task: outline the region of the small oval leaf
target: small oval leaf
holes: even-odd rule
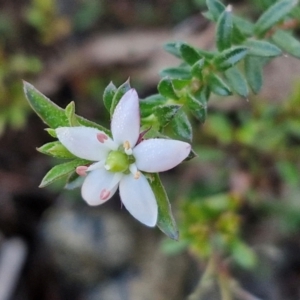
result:
[[[254,27],[254,30],[257,35],[261,37],[262,36],[273,26],[281,20],[297,5],[298,1],[296,0],[283,0],[277,2],[267,9],[260,17],[256,23]]]
[[[174,87],[171,79],[167,77],[161,80],[158,85],[158,90],[161,95],[167,98],[178,100],[179,99],[174,89]]]
[[[188,118],[185,112],[181,109],[180,109],[174,117],[171,122],[172,128],[176,136],[177,136],[181,139],[188,140],[186,141],[191,142],[193,136],[192,127]]]
[[[254,93],[258,93],[260,90],[262,86],[263,82],[262,67],[263,65],[262,58],[253,56],[247,56],[245,59],[245,65],[244,63],[246,79],[249,85]]]
[[[256,40],[249,40],[244,43],[249,49],[249,55],[265,57],[271,57],[278,56],[282,54],[282,51],[278,47],[273,44],[266,41]]]
[[[218,50],[221,51],[227,49],[231,47],[232,35],[233,25],[231,9],[231,6],[228,6],[222,13],[219,18],[217,23],[216,32],[216,42]]]
[[[225,83],[223,79],[218,76],[214,74],[210,74],[208,84],[210,89],[214,94],[222,96],[228,96],[232,94],[230,87]]]
[[[233,67],[225,71],[225,76],[229,84],[236,93],[243,97],[248,97],[249,90],[248,89],[247,83],[245,79],[243,74],[241,73],[237,67]]]
[[[272,39],[277,46],[278,46],[289,54],[290,54],[298,58],[300,58],[300,41],[295,38],[290,34],[282,30],[278,30],[274,35],[273,33]]]

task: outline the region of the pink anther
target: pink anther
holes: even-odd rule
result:
[[[100,199],[103,200],[107,200],[108,199],[110,195],[110,191],[109,191],[105,189],[103,189],[100,194]]]
[[[85,176],[87,175],[86,172],[88,168],[87,166],[78,166],[76,169],[76,173],[80,176]]]
[[[106,139],[107,141],[108,137],[108,136],[103,133],[98,133],[97,136],[97,138],[100,143],[104,143]]]

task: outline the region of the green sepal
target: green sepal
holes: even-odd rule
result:
[[[46,128],[45,131],[47,131],[47,132],[51,137],[56,138],[57,138],[57,135],[55,129],[51,128]]]
[[[226,8],[224,4],[221,2],[217,0],[206,0],[206,4],[208,8],[208,10],[212,18],[216,23],[219,17]]]
[[[160,105],[163,105],[167,100],[166,98],[159,94],[155,94],[143,99],[140,100],[140,105],[141,117],[144,118],[152,114],[153,112],[153,108],[154,108]]]
[[[75,156],[64,147],[61,142],[57,141],[53,141],[55,142],[50,142],[36,149],[40,152],[44,154],[59,158],[66,158],[64,159],[73,158],[77,157]]]
[[[124,94],[131,89],[130,83],[128,78],[128,80],[123,83],[123,84],[119,86],[117,90],[114,94],[111,104],[110,111],[110,115],[112,116],[117,105],[121,99]]]
[[[178,100],[179,98],[176,93],[174,89],[174,87],[171,79],[167,77],[165,77],[159,82],[158,86],[158,90],[161,95],[169,99],[171,99]]]
[[[271,57],[278,56],[282,54],[282,51],[275,45],[266,41],[256,40],[248,40],[243,44],[249,48],[249,55],[265,57]]]
[[[218,55],[214,58],[213,63],[218,70],[223,71],[230,68],[242,60],[248,53],[248,48],[244,46],[238,46],[225,50]]]
[[[174,218],[172,212],[170,203],[166,192],[157,173],[153,173],[146,176],[148,181],[155,196],[157,202],[158,208],[158,216],[157,225],[160,230],[170,238],[174,240],[178,240],[179,236],[179,232]]]
[[[286,32],[282,30],[278,30],[272,35],[272,39],[276,45],[288,53],[298,58],[300,58],[300,42],[289,33]]]
[[[229,84],[236,93],[243,97],[247,98],[249,93],[248,86],[243,74],[241,73],[237,67],[233,67],[225,71],[225,76]]]
[[[27,82],[24,81],[24,91],[27,99],[29,103],[32,108],[45,124],[46,124],[52,128],[55,129],[59,127],[69,127],[69,121],[65,113],[65,110],[61,108],[54,103],[40,92],[33,86]],[[76,118],[80,125],[97,128],[102,131],[111,136],[110,131],[98,124],[88,120],[80,116],[76,115]]]
[[[245,59],[245,63],[244,65],[245,69],[245,73],[248,84],[253,92],[253,93],[257,94],[260,90],[262,86],[263,82],[263,78],[262,69],[264,61],[264,59],[259,57],[251,56],[247,56]]]
[[[260,37],[261,37],[270,29],[276,24],[280,21],[297,5],[298,1],[296,0],[283,0],[277,2],[267,9],[259,18],[254,26],[254,30],[256,34]]]
[[[225,9],[222,13],[218,19],[216,30],[216,40],[217,50],[222,51],[231,47],[232,37],[233,25],[232,14],[230,10]]]
[[[187,97],[187,105],[192,114],[202,123],[204,123],[206,118],[207,112],[207,105],[200,102],[197,98],[190,94],[188,94]]]
[[[228,96],[232,94],[230,87],[228,86],[222,78],[214,74],[210,74],[209,78],[208,85],[210,89],[214,94],[222,96]]]
[[[75,105],[74,101],[73,101],[69,103],[65,109],[65,113],[69,122],[69,126],[74,127],[74,126],[78,126],[80,125],[78,121],[77,120],[75,113]]]
[[[194,63],[198,61],[201,57],[196,49],[191,46],[187,44],[183,43],[180,47],[180,52],[183,60],[188,64],[192,66]]]
[[[205,60],[206,59],[202,58],[201,59],[194,63],[194,64],[191,69],[191,74],[195,77],[201,80],[203,79],[203,73],[202,75],[204,64],[205,64]]]
[[[175,134],[178,138],[183,139],[189,142],[191,142],[193,137],[192,127],[190,122],[185,112],[181,109],[180,109],[174,117],[171,122],[171,125],[173,130]]]
[[[181,58],[180,47],[182,43],[183,42],[177,41],[175,42],[169,42],[167,43],[163,46],[164,50],[178,58]]]
[[[155,107],[154,106],[153,112],[155,116],[156,116],[161,128],[165,127],[166,126],[170,123],[181,107],[181,105],[159,105]]]
[[[83,182],[85,178],[84,176],[80,176],[75,172],[73,172],[68,175],[66,183],[64,187],[64,188],[68,190],[72,190],[81,186],[82,186]]]
[[[189,69],[186,67],[173,67],[171,68],[167,68],[161,71],[160,74],[161,77],[168,77],[176,79],[191,79],[192,75],[191,77],[190,69]]]
[[[51,169],[47,173],[43,179],[39,187],[44,187],[54,182],[71,173],[79,166],[85,165],[89,163],[89,161],[82,159],[77,158],[73,160],[62,164],[60,164],[55,166]]]
[[[109,113],[112,105],[113,99],[117,91],[117,89],[115,85],[114,85],[112,81],[107,85],[107,86],[104,91],[103,96],[103,102],[106,109],[107,109]]]

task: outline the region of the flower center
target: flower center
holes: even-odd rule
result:
[[[111,151],[108,155],[105,163],[105,167],[108,171],[115,172],[124,172],[127,170],[128,170],[130,163],[128,155],[123,152],[116,150],[118,151]]]

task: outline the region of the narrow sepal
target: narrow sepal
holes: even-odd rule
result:
[[[74,159],[74,160],[61,164],[55,166],[47,172],[47,173],[44,177],[39,187],[44,187],[50,184],[73,172],[74,172],[75,168],[82,165],[86,165],[89,161],[81,159]]]
[[[154,173],[147,176],[148,181],[151,187],[156,199],[158,207],[158,217],[157,224],[158,228],[170,238],[176,240],[179,238],[179,234],[175,220],[173,216],[170,203],[166,192],[161,182],[158,174]]]

